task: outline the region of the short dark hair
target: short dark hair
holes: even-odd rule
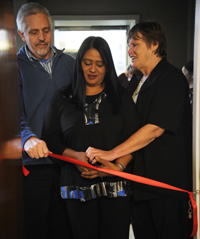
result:
[[[151,44],[156,44],[157,42],[159,46],[155,52],[156,55],[163,58],[163,57],[167,57],[167,46],[165,34],[160,24],[152,20],[148,20],[146,21],[142,21],[137,24],[131,28],[128,34],[127,42],[129,45],[129,41],[132,39],[140,39],[139,32],[142,36],[142,39],[146,42],[147,46],[151,47]]]
[[[81,63],[83,57],[87,50],[93,48],[97,50],[101,56],[106,68],[106,72],[104,80],[106,89],[107,95],[112,104],[114,114],[115,112],[116,114],[119,110],[121,103],[120,91],[120,87],[121,87],[119,83],[117,74],[115,69],[113,60],[109,45],[108,44],[103,38],[99,37],[90,36],[84,40],[79,49],[76,57],[74,74],[74,78],[72,83],[73,99],[80,104],[81,108],[83,109],[85,103],[86,91],[86,83]]]
[[[186,63],[184,67],[185,67],[185,70],[186,68],[191,75],[193,74],[193,61],[190,61]]]

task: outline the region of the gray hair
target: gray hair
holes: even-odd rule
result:
[[[52,29],[52,20],[49,11],[44,7],[40,4],[35,2],[31,2],[29,3],[23,4],[19,10],[17,16],[16,21],[18,30],[22,33],[24,33],[26,25],[25,20],[26,17],[31,15],[35,15],[39,13],[45,14],[47,17],[50,25],[51,31]]]

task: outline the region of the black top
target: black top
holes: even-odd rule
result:
[[[125,73],[123,73],[119,75],[119,81],[126,89],[129,83],[128,77],[127,77]]]
[[[193,88],[190,88],[189,91],[189,99],[191,107],[192,113],[193,111]]]
[[[62,155],[63,152],[67,147],[76,151],[85,152],[89,146],[105,150],[110,150],[124,141],[134,133],[138,128],[138,118],[135,105],[128,91],[123,88],[122,99],[122,106],[119,114],[113,114],[111,104],[105,92],[102,93],[95,96],[87,96],[86,99],[87,104],[85,112],[81,111],[77,106],[77,104],[70,102],[64,95],[65,90],[60,90],[54,95],[47,112],[44,125],[43,138],[45,140],[50,151],[54,153]],[[80,176],[80,173],[74,165],[69,163],[65,163],[62,167],[61,186],[75,186],[82,187],[91,185],[102,182],[101,178],[87,179]],[[116,177],[107,177],[104,179],[108,182],[115,182],[123,179]],[[124,171],[132,173],[132,167],[130,163]],[[96,100],[94,104],[92,103]]]
[[[147,124],[153,124],[165,129],[165,132],[151,143],[136,154],[134,169],[134,173],[143,176],[163,182],[187,190],[192,190],[192,128],[191,111],[188,96],[189,90],[187,81],[181,71],[173,66],[164,58],[158,64],[153,70],[150,75],[144,83],[141,88],[136,104],[139,114],[141,125],[141,127]],[[160,194],[151,190],[150,191],[142,189],[142,190],[136,190],[134,195],[136,199],[145,199],[159,196]],[[137,87],[138,80],[135,78],[135,88]],[[131,88],[131,93],[133,93],[135,89]]]

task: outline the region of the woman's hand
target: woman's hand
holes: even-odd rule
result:
[[[104,160],[111,161],[113,161],[115,158],[113,153],[110,149],[110,151],[105,151],[101,150],[91,147],[90,147],[86,150],[86,154],[88,158],[89,158],[91,163],[95,163],[96,161],[95,157],[98,157]]]
[[[63,153],[62,155],[68,157],[76,159],[80,161],[88,163],[88,159],[85,152],[78,152],[69,148],[66,148]],[[75,165],[77,168],[81,173],[84,172],[90,171],[90,169],[83,166],[77,165],[75,163]]]
[[[91,170],[87,172],[82,172],[81,176],[85,178],[94,179],[92,178],[101,177],[109,177],[113,176],[113,175],[102,172],[95,170]],[[102,164],[100,167],[106,169],[110,169],[114,170],[121,171],[121,168],[117,165],[115,165],[115,164],[102,159],[98,157],[96,157],[95,160]]]
[[[88,163],[88,159],[85,152],[76,152],[76,159],[83,162]],[[91,169],[88,168],[80,165],[76,165],[75,163],[75,165],[77,168],[81,173],[84,172],[89,172]]]

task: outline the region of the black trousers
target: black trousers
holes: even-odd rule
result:
[[[70,234],[70,230],[66,207],[64,202],[60,196],[60,167],[56,164],[50,165],[32,165],[24,166],[31,172],[26,178],[25,176],[23,181],[24,191],[24,212],[25,234],[25,238],[28,239],[66,239],[71,238]]]
[[[183,195],[182,199],[173,197],[166,197],[158,198],[150,200],[134,202],[132,204],[132,223],[134,234],[136,239],[181,239],[189,239],[192,231],[192,219],[188,219],[188,204],[189,198],[187,194]]]
[[[112,198],[103,197],[99,198],[86,202],[81,202],[78,200],[69,199],[65,200],[69,214],[69,217],[73,233],[73,239],[113,239],[129,239],[130,216],[130,212],[131,200],[130,196],[126,197]]]

